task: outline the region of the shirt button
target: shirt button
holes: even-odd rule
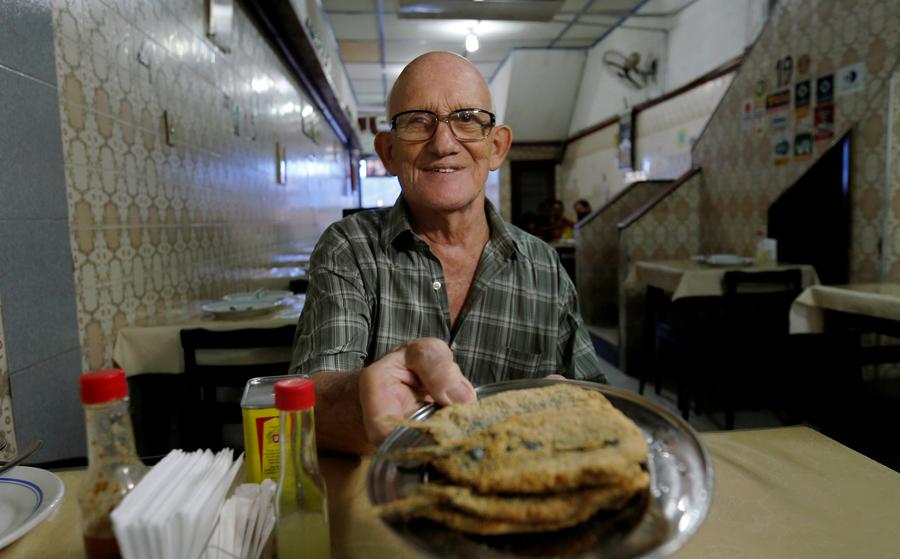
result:
[[[440,281],[434,281],[432,285],[433,289],[436,291],[440,289],[442,285]]]

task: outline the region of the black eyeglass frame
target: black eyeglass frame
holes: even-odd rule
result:
[[[487,137],[488,131],[496,126],[496,118],[494,114],[484,109],[476,108],[462,108],[450,112],[443,118],[435,112],[421,109],[415,109],[401,112],[392,116],[391,121],[391,132],[397,132],[397,118],[406,114],[417,113],[424,113],[432,115],[435,119],[436,123],[430,136],[421,140],[403,140],[406,141],[428,141],[433,137],[437,130],[439,123],[444,122],[450,127],[451,132],[458,141],[465,142],[471,142],[480,141]],[[450,122],[452,116],[464,112],[474,112],[487,114],[490,118],[490,124],[482,126],[484,132],[482,137],[477,139],[462,139],[457,137]]]

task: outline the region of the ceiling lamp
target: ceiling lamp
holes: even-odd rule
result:
[[[478,38],[474,33],[470,31],[465,40],[465,48],[467,52],[476,52],[479,48],[479,42]]]

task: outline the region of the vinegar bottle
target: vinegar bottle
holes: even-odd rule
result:
[[[319,471],[315,437],[314,414],[315,395],[313,382],[306,378],[293,378],[275,383],[275,404],[280,413],[280,476],[278,486],[277,559],[326,559],[330,557],[330,538],[325,483]]]
[[[90,559],[118,559],[120,554],[109,514],[146,473],[146,468],[137,456],[128,405],[128,389],[124,372],[118,368],[87,373],[80,377],[81,398],[84,408],[88,447],[88,468],[86,476],[77,496],[81,511],[82,528],[86,557]]]

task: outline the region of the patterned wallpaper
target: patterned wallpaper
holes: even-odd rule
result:
[[[812,159],[789,158],[783,165],[774,165],[773,146],[779,131],[774,129],[774,117],[767,114],[760,128],[743,126],[741,107],[761,84],[766,93],[776,90],[776,63],[790,55],[794,64],[789,83],[831,75],[837,76],[840,69],[861,62],[865,87],[860,91],[835,96],[834,139],[839,138],[852,127],[852,200],[851,281],[878,281],[881,270],[878,248],[883,228],[881,207],[896,207],[895,182],[888,183],[886,175],[888,84],[900,56],[900,0],[860,0],[852,2],[833,0],[785,0],[778,3],[775,12],[745,60],[740,71],[694,149],[694,164],[703,168],[701,251],[752,254],[756,231],[765,229],[767,207],[827,149],[829,140],[817,142]],[[792,106],[786,124],[788,134],[796,130],[796,118]],[[801,76],[801,55],[808,55],[809,68],[805,76]],[[896,244],[892,244],[888,259],[895,261]],[[814,95],[810,107],[817,103]]]
[[[690,178],[656,205],[649,212],[626,228],[620,230],[619,243],[619,311],[620,369],[626,371],[640,365],[641,347],[648,347],[643,343],[644,329],[644,289],[626,289],[624,283],[632,265],[641,260],[685,259],[699,252],[701,227],[699,207],[704,174],[699,172]]]
[[[0,305],[0,441],[4,441],[6,444],[5,448],[0,452],[0,458],[7,459],[16,454],[16,442],[10,390],[9,375],[10,373],[7,362],[2,316],[2,305]]]
[[[340,217],[340,208],[357,205],[348,185],[349,159],[329,127],[316,115],[303,123],[299,112],[309,101],[237,3],[232,52],[224,55],[204,37],[204,0],[57,0],[53,8],[62,130],[80,332],[85,369],[109,366],[116,333],[123,326],[139,322],[153,323],[183,311],[195,300],[214,297],[239,288],[247,269],[266,265],[266,256],[295,242],[313,241],[329,222]],[[286,148],[287,185],[276,182],[276,141]],[[164,115],[175,132],[167,138]]]
[[[890,104],[888,113],[889,139],[890,152],[888,157],[887,184],[888,199],[882,206],[885,220],[884,259],[885,280],[895,282],[900,281],[900,197],[895,193],[900,186],[900,71],[896,71],[893,75],[890,85]]]
[[[576,283],[583,318],[588,325],[613,326],[618,323],[619,243],[619,235],[618,224],[645,204],[669,182],[639,182],[632,184],[605,205],[599,208],[593,217],[576,228]]]

